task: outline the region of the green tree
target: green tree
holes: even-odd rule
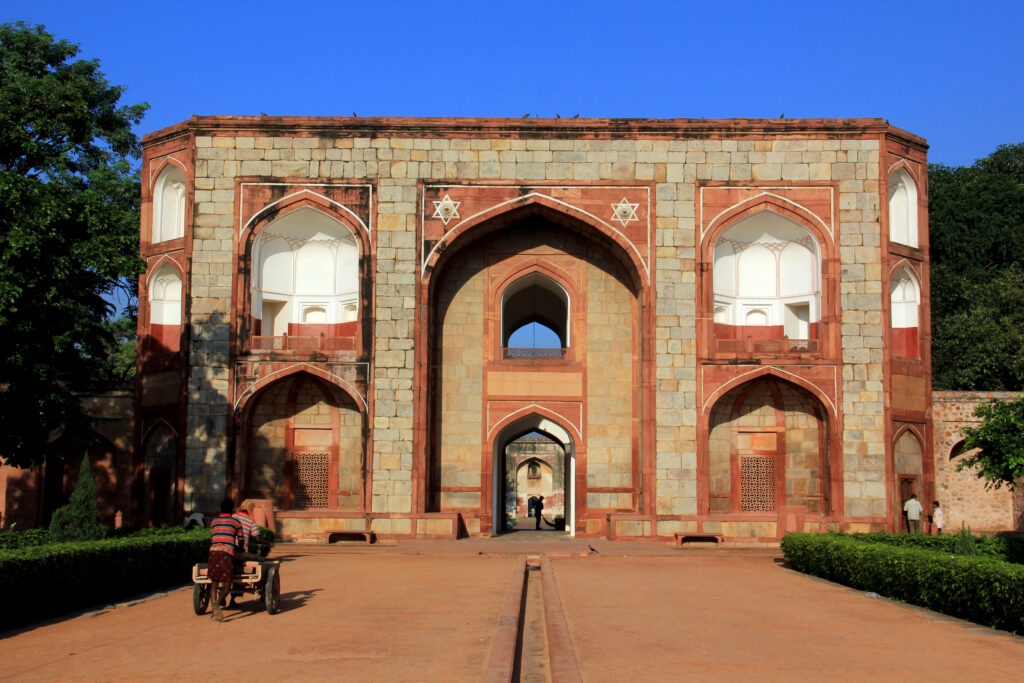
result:
[[[59,433],[68,445],[88,441],[89,421],[82,413],[74,391],[103,389],[109,380],[110,355],[117,347],[106,321],[111,311],[106,296],[142,271],[138,250],[139,182],[130,162],[139,156],[140,144],[132,129],[141,119],[148,105],[119,106],[122,88],[108,83],[95,60],[75,59],[79,46],[55,38],[42,27],[20,23],[0,25],[0,426],[0,457],[17,466],[31,466],[42,461],[46,444]]]
[[[951,167],[933,163],[929,168],[929,218],[930,232],[933,384],[938,388],[972,390],[1018,390],[1024,387],[1024,306],[1020,305],[1024,299],[1024,143],[1001,146],[987,157],[968,167]]]
[[[1012,401],[993,400],[979,405],[974,414],[983,420],[977,427],[966,427],[961,430],[966,437],[964,444],[965,450],[980,449],[961,457],[957,470],[974,469],[978,477],[986,480],[986,488],[999,488],[1005,484],[1012,491],[1024,475],[1024,395]]]
[[[49,528],[50,539],[54,542],[63,542],[102,539],[108,531],[101,525],[97,497],[97,492],[88,456],[84,456],[82,460],[77,481],[68,504],[54,511]]]

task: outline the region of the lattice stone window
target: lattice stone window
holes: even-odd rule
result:
[[[775,472],[774,459],[770,457],[740,457],[741,475],[741,511],[770,512],[775,511]]]
[[[329,473],[330,457],[328,453],[297,453],[295,457],[296,473],[294,485],[294,506],[298,509],[319,509],[328,507]]]

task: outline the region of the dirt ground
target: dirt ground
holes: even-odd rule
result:
[[[283,612],[269,617],[251,597],[222,624],[192,614],[190,587],[134,604],[39,625],[0,637],[0,678],[15,680],[90,680],[193,679],[208,673],[232,680],[479,681],[483,676],[515,565],[513,553],[535,553],[527,542],[490,545],[460,541],[450,544],[367,549],[292,549],[281,547]],[[553,553],[551,563],[579,668],[585,681],[751,680],[890,680],[1017,680],[1024,660],[1024,639],[876,598],[784,569],[768,554],[745,554],[728,550],[693,553],[646,547],[631,555],[626,545],[583,544],[584,553]]]
[[[87,680],[196,679],[208,673],[227,680],[480,681],[487,662],[496,621],[508,588],[515,562],[510,558],[462,558],[369,554],[317,554],[299,556],[282,564],[282,612],[270,617],[251,595],[235,610],[226,610],[227,621],[220,624],[193,614],[191,588],[172,591],[168,595],[94,616],[83,616],[43,626],[0,640],[0,678],[18,680]]]
[[[768,558],[704,557],[631,557],[585,561],[554,559],[552,563],[581,673],[585,681],[662,680],[858,680],[941,681],[971,679],[979,681],[1019,680],[1024,662],[1024,639],[883,599],[867,597],[864,593],[794,572]]]

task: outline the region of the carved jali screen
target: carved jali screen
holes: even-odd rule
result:
[[[295,454],[296,474],[293,489],[295,507],[299,509],[319,509],[328,507],[329,477],[329,471],[330,457],[328,453],[306,452]]]
[[[775,510],[775,466],[773,457],[762,457],[744,456],[740,458],[741,476],[741,511],[764,512],[771,512]]]

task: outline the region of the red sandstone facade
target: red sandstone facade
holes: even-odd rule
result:
[[[876,120],[634,120],[324,119],[256,117],[197,117],[144,138],[142,253],[149,267],[140,284],[140,361],[136,440],[146,500],[171,500],[176,514],[213,509],[223,494],[273,499],[284,535],[299,538],[337,529],[369,529],[392,536],[488,535],[500,531],[505,495],[504,448],[520,436],[540,431],[564,448],[566,524],[574,535],[664,539],[678,532],[719,533],[732,540],[775,540],[788,530],[896,529],[902,499],[916,491],[926,502],[936,495],[930,391],[926,145],[922,139]],[[555,333],[559,348],[524,351],[509,341],[518,327],[537,321]]]

